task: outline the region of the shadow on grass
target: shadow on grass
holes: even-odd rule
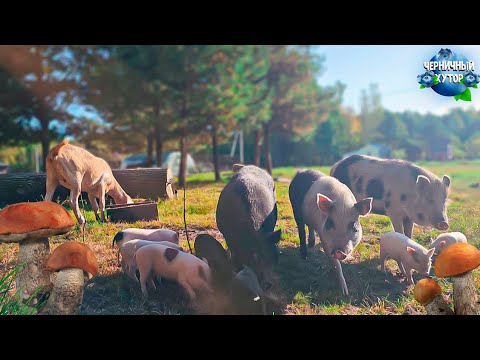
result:
[[[372,306],[378,298],[387,300],[394,303],[403,296],[408,285],[405,280],[399,276],[399,272],[393,274],[389,270],[388,283],[385,279],[385,275],[380,269],[380,262],[378,258],[357,263],[342,264],[342,268],[349,291],[349,296],[342,296],[336,276],[332,270],[327,256],[319,250],[319,244],[313,249],[309,249],[309,254],[307,260],[300,259],[299,248],[287,247],[281,249],[282,253],[276,269],[279,281],[279,287],[286,302],[285,306],[299,299],[298,293],[303,294],[304,302],[306,298],[307,305],[313,306],[318,305],[341,305],[347,303],[357,306]]]
[[[389,271],[388,282],[386,282],[384,274],[380,269],[380,262],[378,258],[353,264],[341,264],[350,294],[346,297],[342,296],[337,280],[331,269],[327,256],[319,250],[319,244],[313,249],[309,249],[309,255],[307,260],[301,260],[298,247],[284,247],[276,270],[278,281],[275,292],[281,300],[275,307],[277,315],[290,304],[300,301],[311,308],[320,305],[335,307],[349,304],[360,307],[372,306],[380,299],[385,299],[394,303],[406,294],[407,284],[405,279],[399,277],[398,270],[393,274]],[[81,313],[91,315],[168,315],[181,314],[188,315],[197,313],[189,304],[187,298],[180,286],[172,281],[163,280],[161,284],[157,284],[157,292],[149,288],[150,296],[147,302],[143,300],[139,284],[129,279],[122,271],[109,275],[100,275],[89,281],[86,285]],[[419,275],[414,275],[416,281]],[[302,294],[299,299],[298,293]]]
[[[123,272],[120,272],[109,275],[99,275],[88,282],[85,287],[83,303],[81,310],[81,314],[90,315],[162,315],[191,314],[194,312],[189,308],[187,299],[179,285],[171,281],[163,280],[161,284],[157,284],[157,290],[149,289],[149,299],[146,301],[143,300],[139,284],[130,279]]]

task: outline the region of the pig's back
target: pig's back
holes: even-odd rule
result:
[[[439,180],[437,176],[429,171],[412,163],[405,160],[393,159],[384,159],[371,156],[361,155],[353,155],[340,161],[333,166],[331,170],[331,175],[356,192],[369,186],[365,181],[367,179],[385,179],[385,182],[391,182],[400,185],[402,183],[411,188],[416,182],[419,175],[423,175],[431,180]],[[364,181],[358,182],[360,177],[364,177]]]
[[[251,169],[247,166],[239,171],[225,187],[220,195],[216,212],[216,218],[218,227],[224,236],[230,248],[232,241],[251,242],[252,247],[255,244],[256,238],[261,233],[273,232],[277,218],[277,210],[273,179],[268,174],[268,177],[260,171],[255,169]]]
[[[421,175],[425,176],[433,182],[440,182],[437,176],[425,169],[403,160],[389,159],[384,159],[362,155],[352,155],[340,161],[333,166],[330,174],[351,189],[357,200],[368,197],[372,197],[374,201],[372,211],[374,213],[385,215],[388,207],[392,204],[398,204],[413,200],[417,177]]]
[[[179,264],[178,257],[182,255],[183,253],[171,248],[159,244],[153,243],[140,247],[135,253],[135,261],[140,269],[144,267],[152,270],[158,275],[171,280],[175,280],[177,276]]]
[[[452,232],[447,234],[452,237],[456,242],[462,242],[466,243],[467,241],[466,237],[463,233],[459,232]]]
[[[147,237],[151,234],[157,230],[155,229],[146,229],[134,228],[131,228],[123,230],[124,233],[128,233],[131,237],[133,235],[138,236],[138,239],[144,239],[142,238]]]
[[[381,249],[395,255],[399,257],[405,256],[407,253],[406,248],[410,247],[418,251],[425,253],[428,250],[420,244],[411,239],[405,235],[395,232],[390,232],[383,235],[380,239],[380,243]]]
[[[149,231],[151,232],[145,234],[145,240],[162,241],[168,241],[178,243],[178,236],[176,232],[172,230],[168,229],[150,229],[153,231]]]
[[[295,220],[303,222],[303,218],[302,207],[306,195],[314,183],[326,175],[320,172],[313,170],[302,170],[297,172],[291,183],[289,187],[289,197],[292,207],[294,214]]]
[[[405,249],[409,246],[410,240],[406,235],[392,231],[384,234],[380,238],[380,245],[382,249],[387,251]]]
[[[437,247],[441,241],[445,241],[447,245],[450,245],[459,242],[467,242],[466,236],[462,233],[458,232],[450,232],[452,233],[447,233],[439,235],[435,241],[430,245],[430,248],[435,247]]]

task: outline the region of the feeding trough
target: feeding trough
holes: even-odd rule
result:
[[[127,222],[146,221],[159,220],[158,213],[157,203],[153,201],[146,201],[132,204],[120,205],[113,205],[106,207],[107,216],[113,223],[120,222]]]

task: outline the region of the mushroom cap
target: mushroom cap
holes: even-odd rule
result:
[[[474,246],[467,243],[456,243],[446,247],[438,256],[435,261],[434,267],[435,275],[440,278],[456,276],[471,271],[480,265],[480,251]]]
[[[11,205],[0,211],[0,242],[19,242],[27,240],[63,234],[72,230],[75,223],[68,211],[62,206],[56,203],[43,201],[45,202],[20,203]]]
[[[46,268],[51,271],[59,271],[64,269],[79,268],[90,274],[89,278],[96,276],[98,272],[98,263],[95,254],[87,245],[74,241],[68,241],[59,246],[52,252],[47,261]]]
[[[435,296],[439,295],[443,292],[440,287],[435,280],[429,278],[425,278],[418,281],[414,288],[414,296],[417,302],[418,302],[422,305],[425,305],[431,302]]]

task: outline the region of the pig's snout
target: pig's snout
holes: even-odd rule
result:
[[[442,221],[436,224],[436,228],[439,230],[444,231],[448,230],[449,226],[449,225],[446,221]]]
[[[346,259],[348,255],[340,250],[335,250],[332,252],[332,256],[336,259],[340,261],[341,261]]]

